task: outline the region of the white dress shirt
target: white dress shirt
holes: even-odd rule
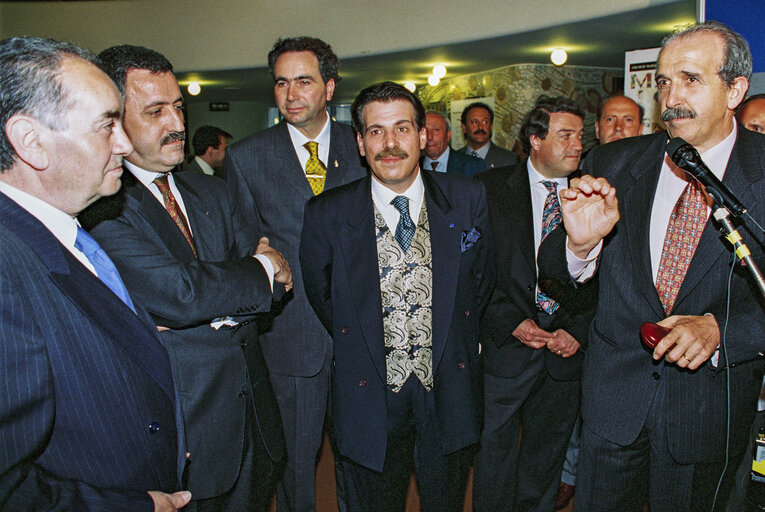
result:
[[[331,125],[329,115],[327,112],[327,119],[322,129],[316,138],[310,140],[296,128],[288,123],[288,131],[294,148],[302,169],[305,172],[307,162],[310,156],[309,152],[304,146],[305,142],[314,141],[318,143],[318,157],[325,166],[329,169],[328,157],[329,159],[330,129]]]
[[[390,203],[396,196],[403,195],[409,198],[409,208],[410,216],[415,226],[417,226],[419,215],[424,199],[424,186],[421,174],[418,169],[417,175],[414,181],[406,191],[400,194],[391,190],[381,183],[373,176],[371,182],[371,186],[372,198],[377,209],[381,214],[391,232],[395,234],[400,217],[400,213],[396,207]]]
[[[473,155],[473,152],[477,153],[477,157],[485,160],[491,145],[491,139],[484,144],[484,145],[474,151],[470,146],[466,146],[466,154]]]
[[[201,158],[199,156],[195,156],[194,159],[196,163],[197,163],[204,174],[209,175],[214,175],[214,169],[206,162]]]
[[[39,220],[70,253],[97,277],[95,269],[83,252],[75,247],[78,225],[76,219],[41,199],[20,190],[0,180],[0,191]]]

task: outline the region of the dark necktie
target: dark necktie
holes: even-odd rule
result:
[[[706,214],[707,202],[697,180],[691,180],[681,194],[671,213],[666,233],[656,279],[656,287],[662,302],[666,315],[671,311],[689,265],[697,247],[706,222]]]
[[[437,171],[437,170],[439,163],[438,161],[433,161],[432,160],[431,165],[433,171]]]
[[[82,252],[93,266],[99,279],[116,295],[129,307],[135,312],[135,308],[115,266],[103,249],[99,245],[82,227],[78,226],[75,243],[75,247]]]
[[[400,218],[396,229],[395,238],[405,253],[407,251],[413,239],[415,231],[415,226],[410,216],[409,209],[409,199],[405,196],[397,196],[390,202],[400,213]]]
[[[552,181],[541,181],[548,191],[548,194],[544,203],[542,221],[541,241],[543,241],[551,231],[561,223],[562,217],[557,191],[557,183]],[[545,294],[537,287],[537,302],[542,310],[549,314],[553,314],[557,309],[559,305],[556,301]]]
[[[471,151],[471,154],[473,157],[480,158],[479,154],[475,151]]]
[[[186,219],[169,186],[167,173],[165,173],[155,179],[154,182],[157,186],[162,196],[164,204],[166,210],[182,233],[190,246],[195,257],[198,257],[197,250]]]
[[[318,143],[314,141],[309,141],[304,144],[304,146],[309,152],[309,158],[306,163],[306,175],[314,195],[320,194],[324,188],[327,169],[318,157]]]

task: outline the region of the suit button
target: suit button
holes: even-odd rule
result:
[[[461,370],[465,368],[465,363],[463,362],[459,362],[457,366],[459,370],[460,369]]]
[[[360,387],[365,387],[367,383],[366,382],[365,380],[359,380],[358,385]]]
[[[160,428],[159,424],[156,422],[152,422],[148,425],[148,429],[151,434],[155,434],[155,433],[159,432]]]
[[[534,291],[535,289],[535,285],[528,285],[527,288],[528,291]]]
[[[243,391],[245,390],[241,391],[240,391],[238,395],[240,399],[241,398],[246,398],[247,396],[247,391]]]
[[[658,372],[653,372],[652,376],[654,380],[659,380],[660,378],[660,376]]]
[[[246,341],[242,341],[240,344],[243,349],[247,347],[247,343]]]
[[[470,315],[470,310],[465,310],[464,315],[465,317],[469,317]]]
[[[341,328],[341,333],[343,334],[347,334],[349,332],[349,328],[346,326],[345,326]]]

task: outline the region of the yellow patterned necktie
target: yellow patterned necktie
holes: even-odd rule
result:
[[[314,141],[309,141],[304,144],[304,147],[308,150],[310,155],[306,163],[306,175],[314,195],[320,194],[324,189],[326,173],[326,167],[318,157],[318,143]]]

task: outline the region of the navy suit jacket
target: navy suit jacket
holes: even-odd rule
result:
[[[582,167],[587,173],[604,177],[615,186],[619,203],[620,219],[612,232],[605,240],[599,262],[599,294],[595,317],[591,327],[583,375],[583,420],[594,433],[620,445],[631,444],[641,432],[660,382],[665,381],[666,391],[664,412],[671,456],[680,463],[721,462],[726,451],[726,376],[721,370],[729,362],[732,454],[743,447],[752,422],[763,373],[761,354],[765,349],[765,306],[747,271],[739,262],[733,270],[730,297],[730,318],[718,368],[708,363],[693,372],[662,361],[655,362],[641,344],[639,332],[641,323],[661,321],[665,315],[652,278],[649,233],[651,211],[668,136],[663,133],[625,139],[593,148]],[[727,285],[731,270],[732,246],[722,239],[711,218],[705,228],[674,305],[671,315],[694,315],[713,314],[723,332],[726,319]],[[723,181],[750,210],[750,214],[761,224],[765,221],[765,136],[740,128]],[[569,282],[564,253],[565,236],[549,236],[539,250],[540,272],[550,272],[549,281]],[[763,235],[744,226],[739,229],[759,267],[764,267]]]
[[[513,166],[487,170],[476,177],[486,187],[497,265],[497,284],[482,321],[481,331],[482,353],[485,371],[492,375],[509,378],[520,374],[537,351],[516,339],[512,333],[523,320],[531,319],[539,324],[539,316],[548,316],[537,309],[536,292],[537,273],[534,241],[531,194],[526,161]],[[593,310],[591,304],[578,300],[562,302],[550,319],[552,323],[544,328],[551,332],[559,328],[566,329],[582,346],[572,357],[563,358],[543,348],[545,366],[549,374],[557,380],[574,380],[579,378],[586,348],[587,333]],[[579,293],[585,293],[584,288],[594,291],[594,281],[583,286]]]
[[[334,429],[340,454],[364,466],[381,472],[386,448],[386,367],[375,226],[370,176],[327,192],[307,202],[300,255],[308,297],[319,318],[334,339],[331,403]],[[480,183],[450,174],[421,170],[425,187],[425,201],[429,217],[433,275],[432,325],[434,392],[444,454],[450,453],[477,442],[481,427],[481,373],[478,350],[478,328],[480,315],[487,303],[493,281],[490,229],[484,188]],[[474,228],[483,234],[472,247],[461,247],[462,234]]]
[[[260,262],[253,257],[258,240],[243,219],[236,203],[230,199],[225,182],[203,174],[184,172],[174,173],[174,179],[183,199],[199,258],[195,257],[182,233],[157,199],[125,169],[122,191],[113,200],[117,205],[108,216],[90,231],[111,256],[129,289],[146,306],[156,324],[171,328],[159,334],[169,353],[184,414],[189,453],[188,486],[195,500],[218,496],[230,490],[239,474],[245,431],[246,400],[252,400],[256,416],[246,419],[252,428],[258,428],[271,458],[278,463],[284,455],[283,433],[279,413],[258,339],[254,313],[269,311],[272,295],[267,275]],[[234,316],[240,326],[214,329],[210,326],[211,319]]]
[[[239,204],[243,214],[260,236],[267,236],[272,247],[281,252],[290,264],[293,275],[293,292],[285,295],[285,299],[272,307],[271,313],[261,318],[263,349],[271,372],[282,375],[312,377],[320,371],[328,356],[331,341],[309,304],[305,294],[298,253],[304,207],[313,194],[290,138],[287,123],[283,122],[275,126],[245,138],[228,148],[225,165],[229,187],[233,197]],[[347,125],[331,122],[325,191],[362,177],[368,172],[362,167],[358,148],[353,130]]]
[[[173,492],[179,489],[179,435],[176,428],[175,395],[168,356],[143,308],[134,300],[138,316],[85,267],[31,214],[0,192],[0,370],[4,390],[0,395],[0,510],[74,510],[123,511],[154,510],[148,490]]]
[[[492,142],[490,142],[490,146],[485,159],[484,158],[485,165],[485,169],[497,168],[514,165],[519,161],[518,156],[513,152],[498,146]],[[457,151],[460,153],[467,154],[468,147],[467,145]]]

